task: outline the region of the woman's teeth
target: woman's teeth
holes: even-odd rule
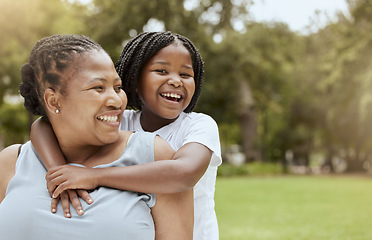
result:
[[[111,122],[117,122],[118,118],[118,116],[110,116],[104,115],[106,116],[99,116],[98,119],[102,121]]]

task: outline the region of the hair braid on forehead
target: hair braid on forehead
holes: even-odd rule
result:
[[[61,79],[66,68],[73,64],[74,60],[83,53],[95,50],[102,50],[101,46],[87,37],[80,35],[54,35],[52,36],[46,37],[36,42],[30,53],[29,62],[23,66],[21,71],[22,77],[22,82],[20,86],[20,93],[25,99],[25,106],[28,110],[36,115],[41,115],[47,117],[44,108],[45,104],[42,96],[47,86],[55,90],[59,90],[63,93],[64,88]]]
[[[204,65],[203,61],[199,52],[192,42],[187,38],[186,37],[179,34],[174,34],[178,40],[182,42],[183,45],[190,53],[194,72],[195,90],[194,94],[190,103],[186,109],[185,108],[184,112],[188,113],[192,111],[195,107],[198,101],[199,97],[201,93],[202,86],[204,75]]]

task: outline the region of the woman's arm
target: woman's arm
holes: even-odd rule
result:
[[[125,190],[149,193],[176,193],[191,190],[207,169],[212,155],[211,151],[203,145],[198,143],[188,143],[178,150],[175,154],[172,160],[163,160],[139,165],[122,167],[100,168],[84,168],[66,165],[54,168],[49,171],[47,175],[48,189],[53,189],[53,196],[56,197],[63,191],[69,189],[93,189],[98,186],[102,186]]]
[[[9,181],[14,177],[15,173],[15,167],[17,159],[18,150],[20,146],[20,144],[16,144],[8,147],[4,149],[0,152],[0,204],[5,197],[5,195]]]
[[[155,227],[155,240],[171,240],[175,239],[182,240],[193,240],[194,211],[193,206],[193,191],[191,190],[185,192],[170,194],[156,194],[156,204],[151,210],[153,216]],[[157,137],[155,140],[155,161],[166,159],[171,159],[174,152],[172,148],[161,138]]]
[[[191,189],[190,191],[178,193],[170,194],[156,194],[156,204],[151,210],[154,221],[155,227],[155,240],[193,240],[194,211],[193,204],[193,192]]]

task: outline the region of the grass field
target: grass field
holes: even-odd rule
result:
[[[352,176],[280,176],[276,177],[243,177],[237,178],[217,177],[215,201],[220,233],[220,240],[372,240],[372,178]]]

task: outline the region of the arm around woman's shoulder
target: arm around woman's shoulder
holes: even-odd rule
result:
[[[15,166],[16,164],[19,147],[22,145],[19,144],[15,144],[3,149],[0,153],[0,203],[1,203],[5,196],[5,195],[9,181],[12,179],[15,173]]]
[[[194,207],[193,190],[189,190],[189,191],[171,194],[156,194],[156,205],[151,209],[155,225],[155,240],[171,240],[175,239],[184,240],[193,240],[194,211]],[[159,137],[155,137],[155,160],[173,159],[174,151],[167,142]]]

